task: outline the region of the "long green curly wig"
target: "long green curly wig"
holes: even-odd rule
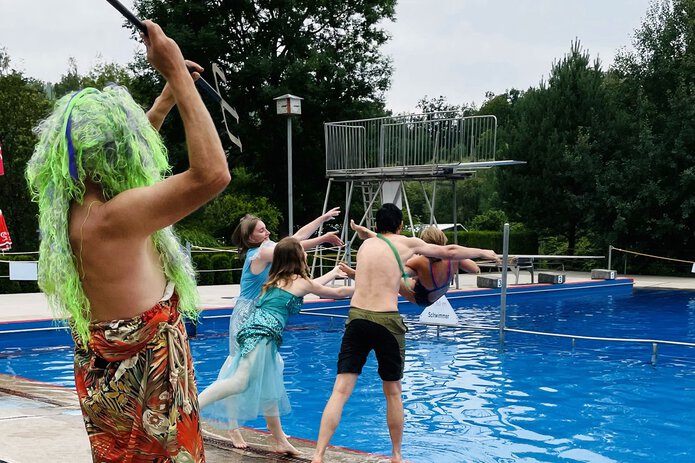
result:
[[[152,185],[171,172],[166,149],[158,133],[152,126],[143,110],[123,87],[110,86],[101,91],[90,87],[58,100],[51,115],[40,123],[35,130],[40,138],[26,169],[26,176],[32,197],[39,207],[39,225],[41,237],[39,265],[39,286],[47,295],[50,307],[59,318],[68,318],[72,327],[85,342],[89,339],[90,305],[82,287],[75,258],[69,240],[69,209],[72,201],[83,204],[86,178],[101,185],[106,201],[128,189]],[[179,310],[187,318],[197,320],[197,293],[192,265],[170,226],[153,234],[152,239],[160,254],[167,280],[174,282],[180,299]]]

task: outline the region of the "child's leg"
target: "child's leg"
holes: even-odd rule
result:
[[[240,393],[246,390],[249,384],[250,370],[255,361],[258,350],[258,345],[246,356],[240,359],[237,369],[231,377],[226,379],[216,381],[199,395],[199,404],[201,410],[212,403],[232,395]]]
[[[274,443],[272,448],[273,452],[297,456],[301,455],[301,452],[292,445],[288,440],[282,428],[279,416],[266,415],[265,418],[268,428],[271,433]]]
[[[248,448],[248,444],[243,437],[240,431],[238,423],[234,422],[234,428],[228,432],[230,438],[235,448],[243,449]]]

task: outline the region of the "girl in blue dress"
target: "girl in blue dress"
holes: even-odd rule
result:
[[[265,224],[260,218],[252,215],[245,215],[232,234],[232,243],[238,247],[239,255],[244,261],[240,282],[240,294],[236,301],[234,309],[230,318],[229,333],[229,355],[220,372],[220,377],[224,376],[231,365],[231,361],[237,353],[239,348],[236,338],[242,325],[246,322],[255,307],[254,302],[260,294],[262,285],[266,282],[273,257],[273,251],[276,243],[270,240],[270,233]],[[342,242],[335,232],[331,232],[312,238],[311,237],[322,224],[335,218],[340,213],[340,209],[336,207],[328,211],[301,228],[292,236],[301,242],[303,249],[307,250],[324,243],[334,246],[342,246]],[[228,419],[227,426],[232,443],[238,448],[246,448],[247,444],[239,431],[239,425]]]
[[[338,275],[339,271],[337,267],[321,277],[310,280],[305,251],[296,239],[288,236],[275,245],[273,260],[268,273],[268,281],[262,288],[262,293],[255,303],[255,308],[241,326],[236,337],[238,349],[233,357],[228,358],[217,380],[199,395],[200,407],[204,416],[218,423],[233,423],[255,419],[259,416],[264,416],[273,440],[273,451],[297,456],[301,453],[288,441],[282,429],[279,417],[290,412],[290,407],[283,379],[283,361],[277,350],[282,342],[282,332],[290,315],[298,313],[302,307],[304,296],[309,293],[328,298],[350,297],[355,289],[352,285],[335,288],[324,286]]]

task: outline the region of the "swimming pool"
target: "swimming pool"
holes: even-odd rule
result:
[[[496,331],[443,328],[438,338],[435,328],[411,324],[403,391],[406,420],[404,455],[413,462],[655,462],[694,461],[695,450],[695,349],[677,346],[660,346],[657,366],[651,364],[651,345],[577,341],[573,349],[570,340],[508,333],[503,347]],[[655,338],[686,341],[695,339],[695,292],[641,290],[631,294],[562,297],[529,296],[508,305],[507,326],[516,328],[598,336]],[[294,316],[281,350],[286,363],[286,381],[294,412],[282,420],[288,435],[315,440],[321,413],[332,387],[342,324],[322,317]],[[383,397],[374,362],[369,360],[332,443],[364,451],[387,454],[390,450]],[[0,359],[0,371],[63,385],[72,386],[71,352],[66,349],[47,349],[28,352],[5,352]],[[200,387],[204,387],[214,379],[228,349],[226,335],[206,335],[191,341]],[[498,306],[464,299],[456,301],[458,315],[465,323],[494,326],[498,320]],[[263,428],[262,419],[247,425]]]

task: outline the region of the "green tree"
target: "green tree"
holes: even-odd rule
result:
[[[77,67],[77,61],[73,58],[68,59],[68,70],[54,86],[53,91],[55,96],[59,98],[68,93],[72,92],[88,87],[93,87],[99,89],[105,88],[108,84],[117,84],[122,86],[129,87],[133,84],[133,75],[131,71],[126,68],[115,63],[111,63],[100,61],[91,68],[86,75],[79,74]],[[147,105],[152,102],[148,100]]]
[[[505,130],[504,143],[500,150],[502,158],[526,161],[527,165],[499,170],[499,186],[504,209],[512,220],[521,222],[544,234],[562,235],[568,240],[568,252],[573,253],[579,237],[589,229],[592,206],[596,198],[596,176],[601,167],[601,161],[613,147],[599,144],[600,134],[610,123],[612,114],[604,84],[604,74],[597,59],[592,65],[588,54],[577,41],[565,57],[553,65],[548,82],[541,82],[539,88],[530,88],[515,105],[510,126]]]
[[[21,73],[11,68],[9,57],[6,52],[2,52],[0,58],[0,142],[3,152],[4,176],[0,177],[0,208],[3,212],[13,241],[13,249],[21,251],[34,251],[38,249],[38,240],[37,207],[30,200],[24,176],[25,166],[33,151],[36,140],[33,129],[40,119],[45,116],[49,108],[49,102],[43,93],[44,83],[26,77]]]
[[[138,0],[135,5],[140,16],[154,19],[179,43],[185,56],[206,66],[205,78],[212,83],[211,63],[219,63],[226,71],[227,83],[221,91],[240,116],[240,124],[230,126],[243,142],[243,154],[231,148],[230,163],[234,166],[242,165],[261,175],[260,185],[266,185],[265,189],[256,187],[254,193],[268,196],[271,202],[286,210],[287,197],[283,188],[272,187],[286,184],[286,121],[276,114],[274,98],[288,92],[302,97],[302,115],[294,120],[293,148],[294,154],[294,177],[313,181],[294,181],[295,222],[302,223],[316,216],[321,207],[326,185],[323,122],[383,115],[384,92],[388,88],[392,64],[379,50],[389,37],[380,26],[381,22],[394,16],[395,0],[364,0],[357,2],[318,2],[314,0],[298,0],[290,2],[263,0],[232,2]],[[182,142],[181,128],[174,126],[163,131],[170,142]],[[184,153],[168,143],[174,161]],[[154,76],[143,69],[148,86]],[[211,108],[214,114],[219,114],[219,108]]]
[[[233,169],[232,173],[233,183],[224,193],[213,200],[204,208],[183,220],[177,227],[181,236],[190,237],[198,244],[208,237],[213,237],[220,243],[229,244],[229,238],[242,217],[247,214],[252,214],[261,218],[271,232],[277,232],[283,215],[276,207],[272,205],[267,197],[259,195],[250,195],[244,192],[257,190],[259,175],[248,172],[244,167]],[[272,237],[277,238],[277,234]]]
[[[634,51],[624,51],[617,58],[613,71],[612,92],[617,103],[624,111],[622,122],[628,129],[623,140],[624,150],[610,162],[601,185],[612,201],[606,205],[607,214],[615,223],[613,236],[620,245],[646,250],[651,253],[676,257],[695,253],[695,238],[692,233],[695,222],[695,199],[692,193],[695,187],[695,129],[690,122],[695,117],[695,0],[660,0],[652,3],[640,28],[635,32]]]

